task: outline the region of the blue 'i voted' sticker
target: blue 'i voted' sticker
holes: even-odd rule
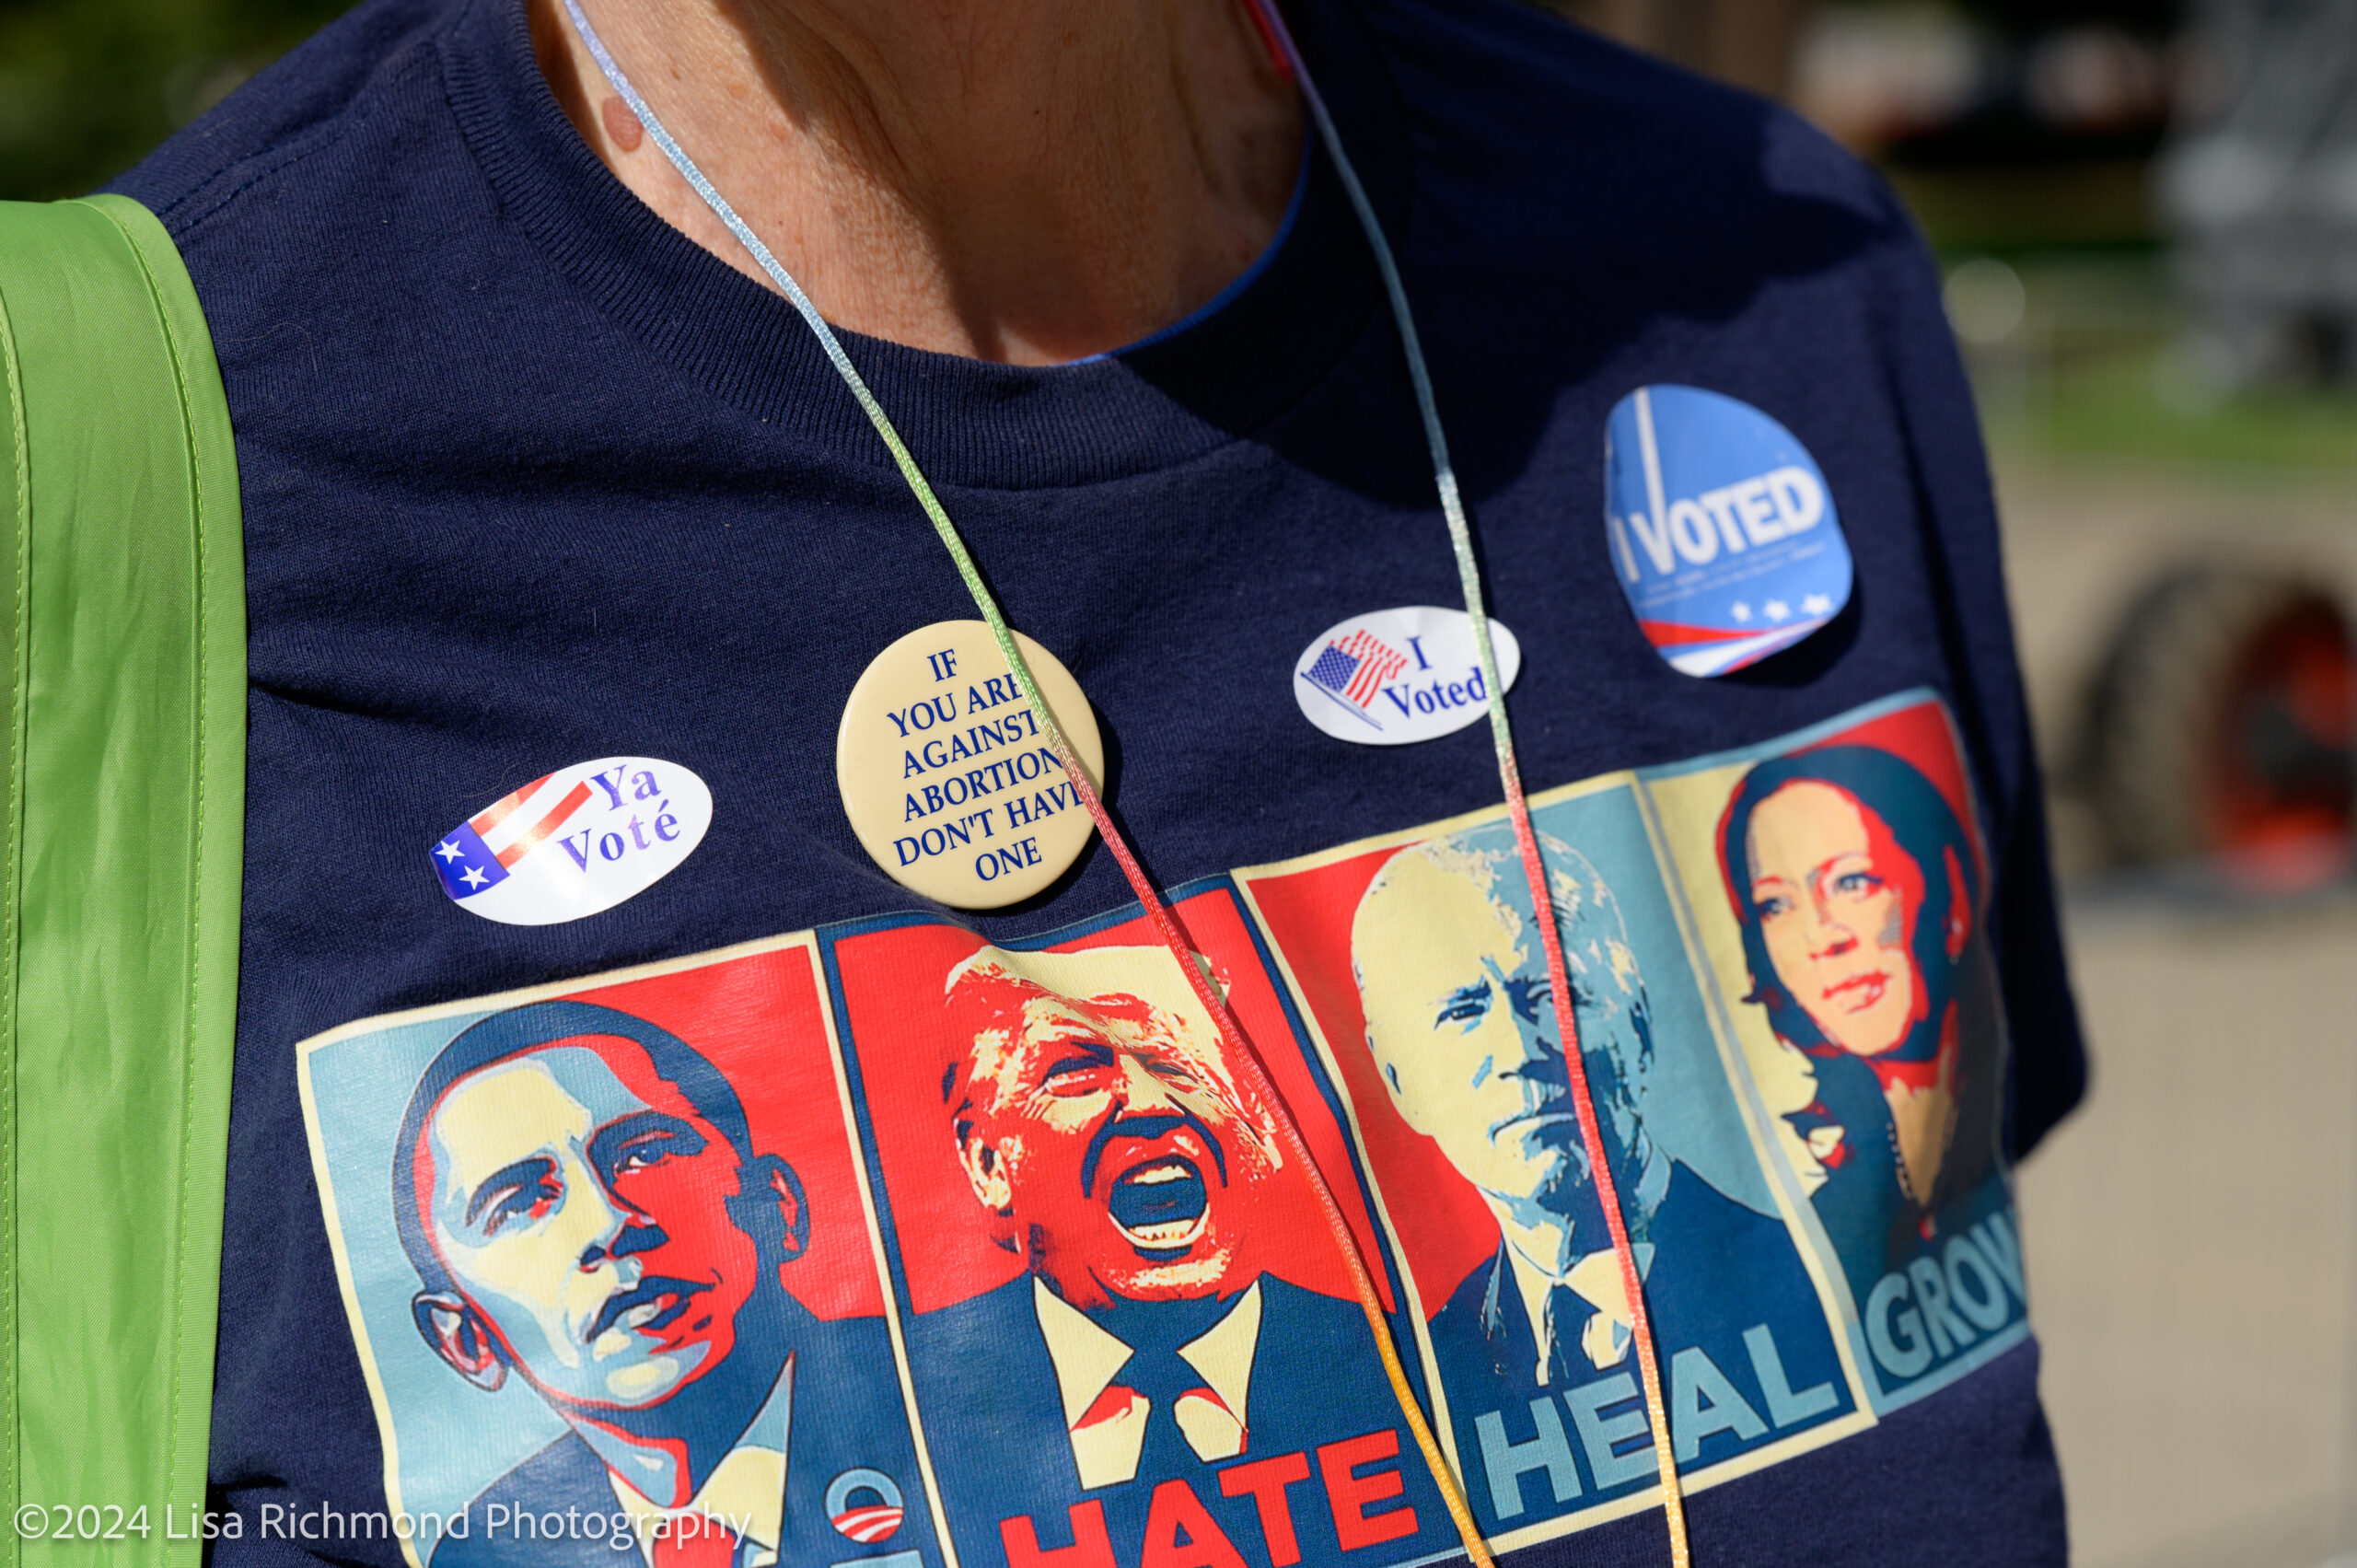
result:
[[[1654,385],[1625,397],[1612,411],[1607,432],[1607,522],[1614,561],[1639,625],[1665,660],[1685,674],[1708,678],[1743,668],[1805,638],[1837,615],[1852,595],[1852,562],[1828,485],[1814,459],[1792,433],[1755,407],[1718,393],[1683,385]]]

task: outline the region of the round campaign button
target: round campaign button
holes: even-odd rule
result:
[[[837,770],[845,812],[863,846],[897,882],[927,898],[956,908],[989,909],[1016,902],[1048,886],[1075,860],[1095,828],[1003,658],[987,625],[979,620],[931,624],[899,639],[876,657],[853,688],[838,731]],[[1077,751],[1093,784],[1101,782],[1104,752],[1093,714],[1076,681],[1054,656],[1018,632],[1016,640],[1059,726]]]
[[[1663,659],[1684,674],[1710,678],[1745,668],[1805,638],[1835,618],[1852,593],[1852,563],[1827,479],[1794,433],[1756,407],[1702,388],[1664,384],[1641,388],[1615,406],[1607,427],[1607,528],[1614,564],[1640,627]]]

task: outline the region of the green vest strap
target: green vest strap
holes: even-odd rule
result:
[[[104,196],[57,204],[0,203],[0,599],[6,615],[6,839],[0,919],[0,1508],[48,1504],[47,1534],[64,1533],[56,1505],[117,1505],[149,1527],[110,1544],[34,1547],[29,1558],[112,1564],[197,1564],[197,1542],[175,1540],[204,1497],[234,1028],[242,854],[246,674],[241,523],[229,418],[211,341],[186,271],[160,223],[134,202]],[[0,1564],[18,1561],[24,1531],[0,1520]]]

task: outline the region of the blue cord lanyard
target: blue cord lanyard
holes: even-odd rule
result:
[[[605,78],[676,169],[792,304],[881,438],[955,563],[1052,750],[1057,754],[1152,922],[1179,963],[1263,1103],[1283,1108],[1216,991],[1207,984],[1167,905],[1144,873],[1051,714],[980,570],[897,429],[806,292],[672,136],[610,54],[576,0],[563,0],[568,17]],[[1504,792],[1536,909],[1550,908],[1548,874],[1520,778],[1470,530],[1400,272],[1372,205],[1300,52],[1273,0],[1246,0],[1284,68],[1296,83],[1373,253],[1399,336],[1488,694],[1486,706]],[[1354,1237],[1292,1120],[1279,1109],[1277,1131],[1303,1163],[1344,1254],[1392,1385],[1472,1562],[1486,1568],[1493,1562],[1400,1365],[1377,1295]],[[1590,1161],[1634,1319],[1632,1330],[1662,1490],[1673,1568],[1689,1568],[1690,1558],[1671,1435],[1643,1285],[1608,1160]],[[1605,1147],[1587,1083],[1558,922],[1541,919],[1540,927],[1563,1056],[1583,1136],[1591,1151]]]

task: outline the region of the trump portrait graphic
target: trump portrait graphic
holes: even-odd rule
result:
[[[1133,915],[1017,950],[928,920],[837,935],[830,950],[906,1300],[909,1353],[920,1414],[960,1561],[1039,1568],[1062,1562],[1400,1563],[1436,1557],[1456,1539],[1308,1186],[1173,955]],[[1227,1000],[1328,1175],[1377,1275],[1389,1278],[1341,1127],[1230,891],[1222,888],[1178,900],[1198,963]]]
[[[440,1567],[614,1563],[634,1551],[651,1568],[735,1568],[864,1562],[910,1568],[938,1562],[807,939],[763,950],[570,990],[354,1027],[305,1046],[304,1086],[322,1194],[384,1436],[388,1490],[413,1560]]]

